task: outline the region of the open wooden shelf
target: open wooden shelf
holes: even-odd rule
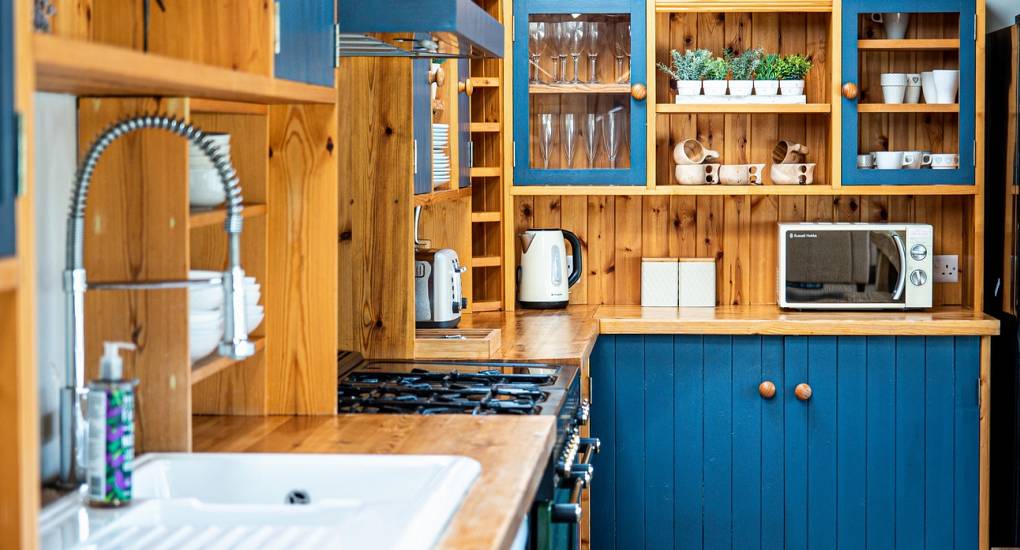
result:
[[[470,197],[471,191],[470,187],[455,189],[447,189],[437,190],[430,193],[423,193],[414,196],[414,206],[427,206],[447,201],[460,199],[466,197]]]
[[[929,51],[958,50],[960,47],[960,39],[860,39],[857,44],[858,50],[874,50],[885,51],[894,50],[917,51]]]
[[[256,74],[237,71],[134,50],[37,33],[32,40],[35,54],[36,86],[37,91],[65,93],[82,96],[128,96],[195,97],[244,102],[267,103],[333,103],[336,99],[336,89],[273,78]]]
[[[831,106],[826,103],[786,104],[692,104],[658,103],[655,112],[665,114],[705,114],[728,113],[740,114],[771,113],[791,114],[800,113],[831,113]]]
[[[483,256],[479,257],[474,257],[471,259],[473,267],[496,267],[501,265],[502,261],[500,256]]]
[[[472,212],[471,217],[472,223],[493,223],[500,222],[502,218],[501,212]]]
[[[191,368],[191,373],[190,384],[194,385],[233,365],[239,363],[236,360],[218,355],[215,353],[194,363]],[[255,347],[256,353],[261,353],[265,346],[265,339],[261,337],[253,337],[251,340]]]
[[[495,77],[472,77],[471,80],[472,83],[475,88],[498,88],[500,85],[500,79]]]
[[[581,83],[579,84],[533,84],[529,85],[529,93],[534,94],[627,94],[631,93],[631,84],[603,83]]]
[[[0,292],[5,292],[17,288],[19,281],[19,262],[16,256],[9,258],[0,258]]]
[[[858,113],[959,113],[959,104],[925,104],[921,103],[913,104],[895,104],[873,103],[859,103],[857,107]]]
[[[685,12],[701,12],[705,13],[726,12],[832,12],[832,0],[773,0],[767,1],[739,0],[658,0],[655,3],[655,10],[662,13]]]
[[[192,210],[189,216],[189,227],[193,229],[217,224],[225,222],[226,216],[226,210],[224,206],[207,210]],[[245,204],[242,213],[242,218],[247,218],[261,216],[266,214],[267,209],[265,204]]]
[[[471,122],[469,126],[471,133],[495,133],[500,131],[500,123],[496,122]]]
[[[537,185],[512,187],[511,194],[517,196],[605,195],[653,196],[670,195],[748,196],[753,195],[792,196],[889,195],[976,195],[976,187],[971,185],[868,185],[836,187],[814,184],[816,185],[746,185],[742,186],[714,185],[658,185],[651,188],[643,186],[545,186]]]
[[[470,177],[499,177],[502,173],[502,167],[472,167],[470,170]]]

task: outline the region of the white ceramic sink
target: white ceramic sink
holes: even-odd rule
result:
[[[81,495],[71,495],[44,509],[40,517],[41,548],[137,548],[141,549],[178,548],[358,548],[425,549],[435,545],[480,472],[480,463],[465,457],[413,455],[239,454],[148,454],[137,462],[134,477],[134,503],[129,507],[112,510],[85,507]]]

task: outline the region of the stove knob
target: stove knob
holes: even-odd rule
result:
[[[600,439],[596,437],[591,438],[583,438],[579,441],[582,445],[586,445],[591,447],[593,452],[597,455],[600,451],[601,445]]]
[[[586,399],[581,401],[575,417],[579,425],[587,425],[589,421],[590,417],[590,406],[589,401]]]
[[[576,524],[580,522],[582,514],[582,507],[578,504],[571,504],[553,504],[551,507],[551,519],[553,523],[559,523]]]
[[[581,479],[583,487],[587,488],[593,478],[594,472],[594,467],[590,464],[575,464],[571,466],[571,479]]]

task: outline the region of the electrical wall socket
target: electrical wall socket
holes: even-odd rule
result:
[[[933,260],[934,283],[957,283],[959,279],[958,255],[934,255]]]

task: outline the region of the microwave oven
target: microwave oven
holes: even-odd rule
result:
[[[933,270],[933,227],[925,224],[815,223],[781,223],[779,227],[778,302],[780,307],[795,309],[847,309],[862,310],[931,308],[932,304]]]

